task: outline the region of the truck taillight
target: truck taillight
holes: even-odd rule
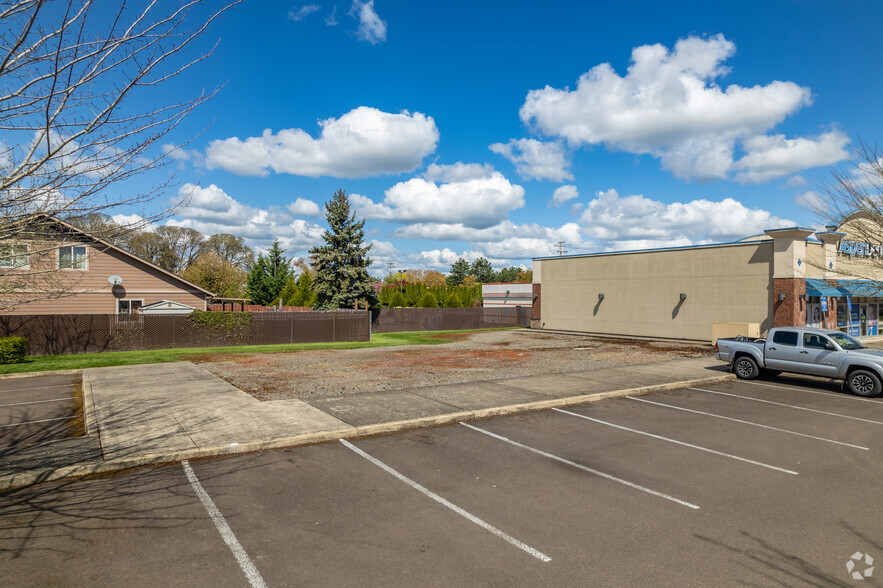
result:
[[[719,351],[719,349],[717,341],[715,341],[714,346],[714,351]]]

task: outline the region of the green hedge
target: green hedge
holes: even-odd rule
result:
[[[0,364],[6,364],[19,363],[23,362],[27,352],[27,342],[24,337],[16,336],[0,338]]]
[[[187,315],[192,324],[202,326],[218,329],[232,330],[242,328],[249,325],[251,321],[251,312],[226,312],[204,311],[195,311]]]

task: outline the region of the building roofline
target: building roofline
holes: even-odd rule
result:
[[[213,293],[187,280],[134,254],[86,232],[69,223],[51,215],[43,213],[34,216],[33,218],[43,217],[63,226],[67,229],[83,236],[123,255],[146,265],[172,278],[204,293],[209,297],[215,297]]]
[[[754,246],[773,243],[772,239],[768,240],[748,241],[733,241],[729,242],[667,247],[627,250],[588,253],[557,256],[549,256],[532,258],[532,260],[537,261],[567,258],[590,257],[597,256],[626,254],[686,250],[718,247],[741,246]]]

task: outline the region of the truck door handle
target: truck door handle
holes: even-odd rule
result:
[[[768,348],[771,350],[777,350],[777,348],[773,347]]]
[[[804,350],[801,350],[800,353],[803,354],[808,354],[808,351]]]

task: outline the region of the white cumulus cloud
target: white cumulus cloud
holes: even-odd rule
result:
[[[760,209],[751,209],[729,197],[718,202],[702,199],[682,203],[676,202],[668,204],[637,195],[620,197],[614,188],[604,192],[599,192],[596,198],[589,202],[580,220],[584,234],[597,242],[603,250],[624,250],[637,248],[688,245],[731,241],[772,228],[795,226],[794,221],[773,216],[770,212]]]
[[[829,165],[849,158],[847,147],[849,139],[844,133],[834,130],[815,137],[807,138],[786,139],[784,135],[760,135],[746,140],[742,145],[747,153],[733,167],[739,170],[734,179],[744,183],[760,183],[808,168]]]
[[[524,189],[520,186],[511,184],[500,172],[483,170],[482,174],[477,177],[467,174],[454,181],[439,183],[422,178],[414,178],[396,184],[385,191],[385,197],[382,203],[376,203],[369,198],[356,194],[351,195],[351,201],[358,214],[365,218],[418,223],[462,223],[465,227],[484,228],[504,220],[509,211],[524,207]],[[435,172],[436,176],[455,177],[466,169],[474,171],[478,168],[458,164]]]
[[[386,41],[387,29],[386,22],[381,19],[375,10],[373,0],[363,2],[359,0],[355,0],[348,14],[358,20],[358,26],[357,37],[359,40],[366,41],[374,45]]]
[[[570,164],[564,146],[559,142],[542,142],[535,139],[513,139],[506,143],[495,143],[489,146],[492,151],[503,156],[512,162],[520,176],[527,179],[547,180],[558,182],[573,180],[573,176],[568,170]]]
[[[178,195],[173,199],[173,203],[182,207],[168,224],[193,228],[207,235],[227,233],[242,237],[253,246],[265,248],[277,237],[283,247],[291,253],[301,252],[321,242],[324,230],[321,226],[306,220],[294,218],[282,211],[262,209],[242,204],[216,185],[203,187],[192,184],[184,184],[179,190]]]
[[[287,206],[287,210],[296,216],[303,216],[314,217],[320,215],[320,207],[316,202],[298,197],[295,201]]]
[[[435,150],[439,137],[439,132],[432,117],[406,111],[395,114],[368,107],[361,106],[337,118],[331,118],[319,121],[321,135],[315,139],[302,129],[284,129],[274,134],[269,128],[260,136],[242,140],[236,137],[210,142],[206,152],[206,164],[209,169],[219,168],[241,175],[267,176],[270,171],[312,177],[362,178],[383,174],[394,174],[412,171],[421,165],[424,158]]]
[[[765,85],[721,87],[716,81],[729,72],[723,63],[735,53],[735,45],[720,34],[708,38],[690,37],[679,40],[671,50],[660,44],[640,46],[634,49],[626,76],[618,75],[609,63],[598,65],[580,77],[575,90],[547,87],[530,91],[520,111],[521,120],[548,136],[566,139],[571,147],[603,144],[608,148],[638,154],[649,154],[660,159],[664,167],[680,178],[706,180],[727,178],[732,171],[735,146],[751,140],[756,150],[761,148],[759,136],[811,102],[811,89],[786,81],[773,81]],[[740,181],[755,177],[774,176],[772,169],[754,169],[755,159],[751,158],[738,168]],[[812,150],[815,158],[804,166],[783,165],[781,169],[796,171],[830,159],[830,152],[817,145]],[[828,145],[837,143],[834,136],[826,138]]]
[[[565,185],[557,188],[554,192],[550,205],[556,207],[556,208],[569,201],[578,198],[579,195],[577,187],[573,185]]]
[[[299,7],[295,7],[289,10],[287,17],[288,19],[296,22],[304,20],[308,16],[320,10],[321,7],[317,4],[307,4]]]

